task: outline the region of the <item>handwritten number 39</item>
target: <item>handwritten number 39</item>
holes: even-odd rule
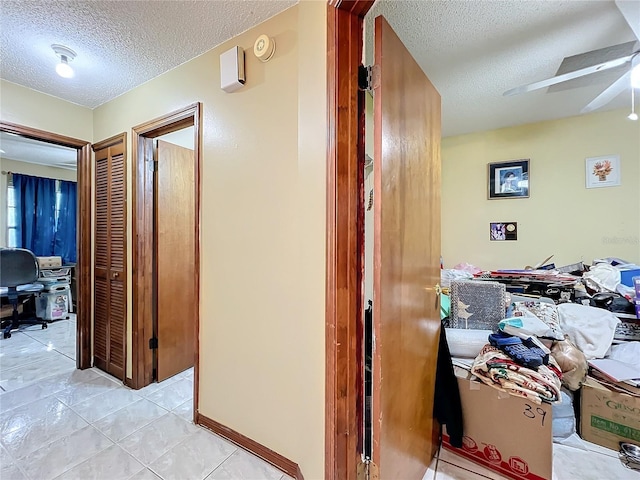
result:
[[[534,419],[538,416],[542,417],[541,418],[541,426],[544,426],[545,419],[547,412],[538,406],[534,411],[532,406],[529,404],[525,404],[525,409],[523,412],[524,416],[530,419]]]

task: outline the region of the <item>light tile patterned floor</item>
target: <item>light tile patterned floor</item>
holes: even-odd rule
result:
[[[13,333],[10,339],[0,339],[0,480],[114,480],[118,479],[145,480],[244,480],[283,480],[288,478],[268,464],[219,437],[192,423],[192,371],[184,372],[159,384],[153,384],[138,391],[130,390],[112,377],[96,369],[81,371],[75,369],[75,322],[74,318],[52,323],[45,331],[36,326]],[[554,480],[601,480],[605,479],[640,480],[640,474],[624,468],[613,451],[587,443],[588,452],[554,444]],[[443,449],[424,476],[424,480],[503,480],[501,476]]]
[[[154,384],[137,391],[127,388],[119,381],[97,369],[75,370],[75,315],[69,320],[56,321],[43,331],[39,326],[28,327],[13,333],[11,339],[0,339],[0,480],[126,480],[205,480],[224,479],[243,480],[284,480],[289,478],[268,464],[214,434],[192,423],[193,371],[186,371],[159,384]]]

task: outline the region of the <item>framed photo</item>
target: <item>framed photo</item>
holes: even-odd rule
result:
[[[529,171],[529,159],[518,160],[488,164],[488,199],[517,198],[528,198],[530,194]]]
[[[620,159],[618,155],[611,155],[607,156],[586,158],[586,188],[597,188],[602,187],[617,186],[621,184],[621,180]]]
[[[490,241],[517,241],[517,222],[490,222]]]

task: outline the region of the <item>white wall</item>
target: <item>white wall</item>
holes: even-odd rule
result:
[[[60,168],[12,160],[0,157],[0,171],[5,172],[17,173],[47,178],[51,178],[60,180],[77,181],[77,175],[75,170],[64,169]],[[7,220],[6,216],[7,208],[7,191],[8,175],[3,172],[0,176],[0,247],[7,247]]]
[[[93,142],[93,115],[92,110],[60,99],[4,80],[0,80],[0,117],[3,121],[10,122],[90,142]]]
[[[218,47],[95,109],[93,130],[98,141],[198,101],[203,105],[201,219],[200,398],[200,413],[255,440],[299,464],[306,479],[324,478],[325,251],[326,149],[326,3],[305,1]],[[235,93],[224,93],[219,87],[219,54],[237,44],[245,49],[246,85]],[[277,51],[268,63],[260,63],[251,51],[257,35],[265,33],[276,39]]]
[[[448,269],[460,262],[469,262],[481,268],[522,268],[536,263],[553,254],[557,266],[583,261],[590,264],[596,257],[617,256],[632,262],[640,262],[640,122],[628,121],[626,110],[616,110],[466,135],[444,138],[442,144],[442,249],[445,265]],[[487,163],[530,158],[530,199],[487,200]],[[616,187],[585,189],[585,158],[616,154],[621,158],[622,185]],[[489,241],[489,222],[516,221],[519,229],[517,241]]]

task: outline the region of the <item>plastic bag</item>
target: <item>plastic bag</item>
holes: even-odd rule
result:
[[[588,364],[585,355],[565,335],[565,340],[554,342],[551,348],[551,355],[557,362],[562,372],[562,384],[571,391],[575,391],[579,389],[586,379],[588,370]]]
[[[597,291],[608,291],[615,292],[617,286],[620,282],[621,277],[620,270],[606,263],[598,263],[590,268],[590,270],[583,275],[583,282],[590,288]]]
[[[625,363],[636,366],[640,366],[640,342],[636,341],[631,342],[627,342],[623,344],[615,345],[611,346],[611,351],[609,358]]]
[[[552,406],[552,429],[554,442],[566,439],[576,432],[576,422],[573,405],[573,395],[561,390],[561,402],[554,403]]]
[[[583,353],[588,359],[603,358],[612,343],[617,325],[620,321],[617,316],[607,310],[583,305],[567,303],[558,306],[559,319],[562,330]]]
[[[441,285],[444,289],[450,287],[452,281],[461,280],[473,279],[473,275],[468,272],[463,270],[449,269],[442,269],[441,272]]]
[[[473,275],[474,275],[479,273],[483,271],[479,268],[471,264],[465,262],[455,265],[454,268],[456,270],[461,270],[469,273]]]

